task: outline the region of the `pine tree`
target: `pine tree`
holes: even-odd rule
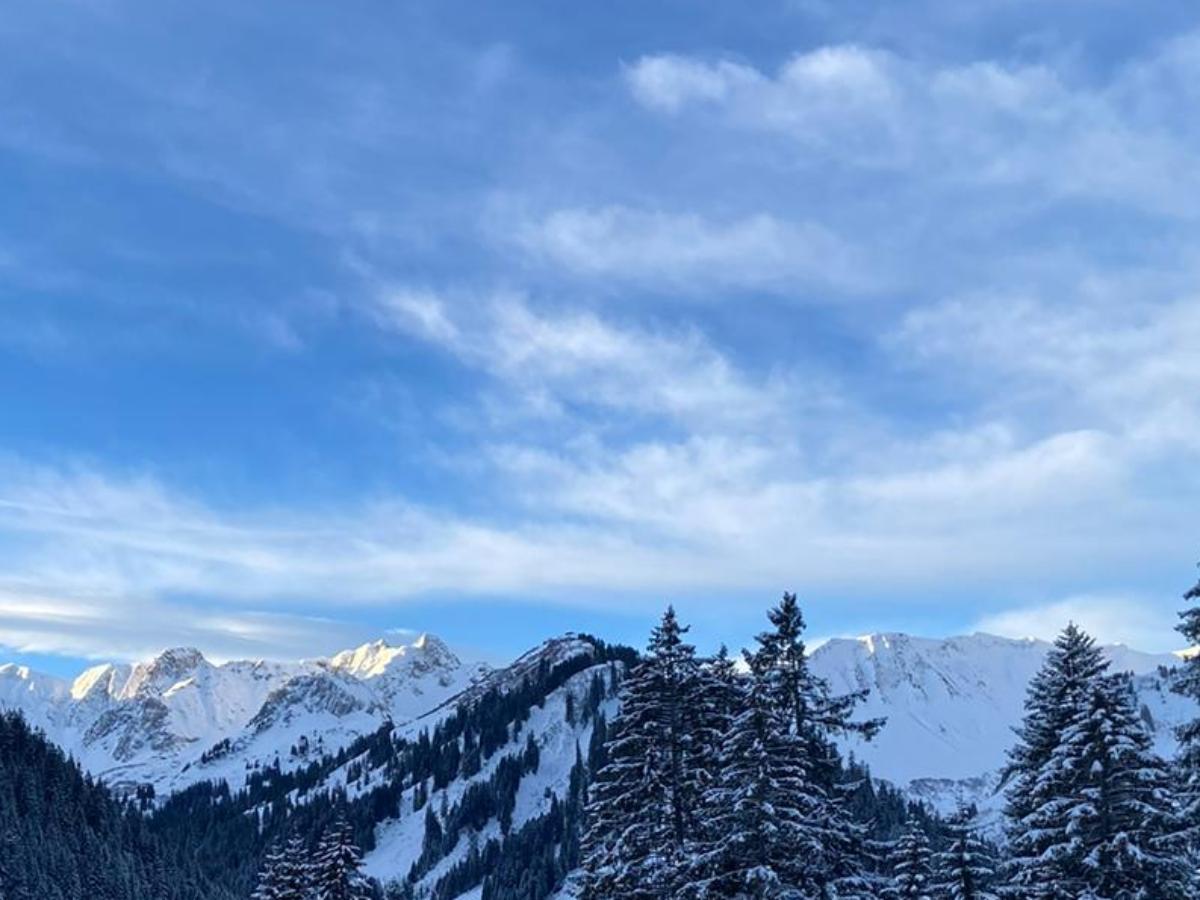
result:
[[[1200,873],[1200,716],[1178,728],[1177,736],[1179,741],[1178,765],[1181,800],[1181,818],[1188,826],[1181,837],[1193,856],[1193,867]],[[1192,651],[1174,685],[1174,690],[1200,703],[1200,581],[1184,595],[1185,602],[1190,604],[1180,615],[1181,621],[1177,629],[1191,645]]]
[[[938,900],[995,900],[996,895],[989,890],[995,876],[992,849],[974,832],[971,811],[961,808],[946,825],[949,835],[948,847],[933,856],[934,878],[934,897]]]
[[[890,856],[892,872],[891,882],[885,893],[886,900],[932,900],[932,856],[927,837],[919,824],[912,821],[896,843]]]
[[[285,856],[284,849],[278,844],[269,849],[263,859],[259,871],[256,888],[251,896],[251,900],[280,900],[282,895],[281,888],[281,868],[284,864]]]
[[[708,793],[717,786],[720,775],[721,759],[729,732],[742,703],[745,686],[737,673],[735,663],[730,657],[726,646],[722,644],[717,655],[702,665],[699,674],[699,686],[693,698],[695,730],[685,765],[693,781],[698,809],[705,810],[708,806]],[[711,830],[712,822],[702,812],[693,832],[694,836]]]
[[[818,820],[822,798],[815,796],[809,777],[810,760],[804,743],[789,727],[790,715],[775,703],[764,659],[746,654],[751,671],[740,707],[729,725],[719,759],[719,779],[705,798],[707,841],[689,869],[689,883],[679,892],[683,898],[768,898],[817,896],[814,862],[823,856]]]
[[[309,872],[304,844],[301,838],[294,836],[284,845],[275,844],[266,854],[259,873],[257,886],[250,900],[309,900],[310,893]]]
[[[840,784],[841,760],[834,739],[853,734],[869,740],[883,727],[883,720],[852,721],[853,710],[866,696],[866,691],[834,696],[826,682],[811,672],[804,640],[805,623],[795,593],[784,593],[781,603],[767,613],[773,629],[758,635],[751,668],[759,674],[777,707],[787,716],[789,732],[801,741],[808,754],[807,776],[820,810],[815,815],[822,831],[820,841],[824,852],[814,864],[821,893],[832,892],[843,898],[871,895],[871,887],[863,872],[863,829],[853,822],[848,810],[848,794],[854,787]]]
[[[689,869],[690,884],[683,894],[690,897],[871,896],[871,887],[862,870],[862,829],[852,821],[839,780],[842,769],[833,736],[850,731],[871,737],[881,723],[854,723],[849,718],[860,695],[833,697],[824,681],[811,674],[802,638],[804,623],[794,594],[785,594],[782,603],[768,613],[775,630],[757,636],[758,648],[744,654],[749,673],[741,693],[727,659],[713,667],[710,688],[724,684],[713,709],[736,709],[721,741],[715,786],[705,794],[700,846]]]
[[[322,837],[311,871],[311,877],[315,900],[370,900],[372,893],[369,882],[361,872],[361,854],[354,842],[351,827],[344,821],[336,821],[328,827]]]
[[[1005,812],[1008,819],[1008,847],[1006,891],[1013,896],[1037,900],[1076,900],[1069,890],[1061,886],[1066,875],[1060,853],[1054,851],[1066,840],[1062,806],[1064,797],[1069,795],[1068,774],[1057,772],[1051,764],[1063,732],[1080,706],[1092,683],[1107,667],[1093,640],[1071,623],[1056,640],[1039,672],[1033,677],[1027,692],[1023,722],[1017,732],[1018,742],[1010,751],[1005,773],[1007,787]]]
[[[275,900],[309,900],[312,892],[312,880],[306,845],[300,835],[293,835],[286,843],[281,861],[275,869],[279,887]]]
[[[586,813],[587,827],[582,844],[584,875],[581,883],[585,900],[622,896],[637,900],[655,900],[669,895],[694,818],[698,799],[694,775],[685,764],[694,744],[695,724],[691,706],[696,692],[698,667],[693,648],[681,639],[685,632],[670,607],[651,637],[646,657],[631,671],[622,688],[621,716],[609,727],[611,739],[606,748],[608,761],[595,776]]]
[[[1008,794],[1010,854],[1006,891],[1021,898],[1111,898],[1115,900],[1182,900],[1184,872],[1178,858],[1166,851],[1176,833],[1177,817],[1168,769],[1154,754],[1145,724],[1138,715],[1127,676],[1108,675],[1108,666],[1093,640],[1072,624],[1059,639],[1030,690],[1020,743],[1011,755],[1013,782]]]
[[[1055,758],[1058,768],[1076,774],[1075,803],[1067,810],[1067,832],[1078,857],[1082,878],[1097,897],[1130,898],[1183,898],[1186,872],[1168,847],[1178,832],[1173,783],[1165,763],[1153,753],[1151,738],[1138,712],[1127,675],[1100,677],[1093,686],[1085,704],[1067,728]]]

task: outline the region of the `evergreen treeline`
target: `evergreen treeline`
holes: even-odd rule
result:
[[[140,813],[117,802],[102,785],[95,783],[16,713],[0,714],[0,898],[6,900],[231,900],[236,896],[203,879],[193,866],[171,864]]]
[[[315,848],[311,848],[298,836],[294,835],[286,841],[275,845],[264,858],[251,900],[379,900],[380,888],[361,873],[361,852],[354,842],[352,829],[343,821],[338,820],[328,827]]]
[[[804,622],[794,595],[786,594],[738,671],[723,650],[715,659],[699,659],[671,609],[654,632],[644,659],[625,679],[620,718],[614,723],[586,802],[580,892],[582,900],[714,900],[859,898],[867,900],[1183,900],[1200,896],[1200,720],[1181,728],[1179,761],[1175,766],[1155,755],[1147,724],[1138,711],[1129,675],[1113,673],[1096,643],[1074,624],[1064,629],[1029,688],[1024,719],[1006,771],[1006,842],[1002,853],[979,837],[968,808],[946,822],[911,808],[885,821],[887,786],[846,778],[858,768],[841,762],[834,740],[850,732],[869,738],[882,724],[851,719],[858,695],[837,697],[809,670],[803,639]],[[1176,690],[1200,699],[1200,656],[1193,656],[1176,682]],[[1200,607],[1185,610],[1180,631],[1194,644],[1200,644]],[[1199,584],[1185,595],[1190,603],[1200,599]]]
[[[744,674],[723,649],[714,659],[701,659],[684,639],[686,631],[670,608],[652,635],[644,660],[630,672],[623,687],[621,713],[611,729],[603,761],[590,786],[582,848],[581,896],[586,900],[620,897],[647,900],[669,898],[816,897],[875,898],[884,887],[873,818],[878,794],[846,775],[863,771],[844,765],[834,741],[846,733],[872,738],[883,722],[853,720],[852,713],[863,695],[836,696],[811,672],[803,639],[804,621],[795,595],[789,593],[768,615],[772,628],[757,637],[755,648],[743,652]]]

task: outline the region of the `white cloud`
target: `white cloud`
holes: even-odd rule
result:
[[[0,584],[0,646],[21,653],[58,654],[105,660],[140,660],[154,655],[170,646],[198,646],[214,661],[253,658],[293,659],[332,653],[377,637],[361,626],[323,617],[240,609],[220,611],[193,605],[155,600],[138,600],[127,597],[79,597],[64,593],[44,594]]]
[[[957,299],[910,311],[893,340],[895,350],[914,363],[938,368],[953,365],[961,378],[984,386],[993,403],[1010,405],[1029,421],[1038,416],[1082,415],[1121,442],[1125,452],[1144,456],[1200,449],[1200,362],[1194,350],[1200,340],[1200,303],[1193,299],[1153,303],[1137,295],[1135,286],[1114,296],[1078,296],[1053,304],[1028,296],[983,295]]]
[[[976,625],[976,630],[1013,638],[1034,638],[1051,641],[1071,622],[1076,624],[1102,644],[1125,644],[1135,649],[1148,652],[1169,652],[1179,649],[1182,639],[1173,630],[1178,621],[1172,603],[1146,597],[1100,595],[1071,597],[1049,603],[1000,612],[980,619]]]
[[[634,94],[646,106],[674,113],[690,103],[723,101],[738,87],[747,87],[759,84],[763,79],[760,73],[751,67],[727,61],[710,64],[681,56],[669,54],[643,58],[626,69],[625,75]]]
[[[879,284],[880,276],[856,248],[817,222],[791,222],[763,212],[719,221],[691,213],[674,213],[612,205],[600,207],[562,208],[537,216],[505,211],[491,230],[501,241],[514,243],[533,259],[590,278],[612,278],[711,294],[714,288],[741,288],[780,290],[799,285],[822,285],[849,291],[867,290]]]
[[[803,390],[783,378],[750,379],[694,329],[658,330],[615,324],[586,311],[539,311],[517,295],[435,295],[395,289],[382,291],[369,309],[388,326],[443,348],[523,395],[528,409],[546,412],[579,405],[658,417],[699,426],[758,426],[780,416],[786,407],[826,401],[819,388]]]
[[[625,70],[633,97],[647,107],[680,116],[690,108],[720,112],[731,127],[779,134],[795,148],[841,164],[900,170],[939,183],[1036,187],[1051,198],[1084,197],[1123,203],[1160,213],[1194,218],[1197,208],[1188,200],[1200,187],[1200,166],[1193,151],[1186,119],[1166,112],[1189,106],[1189,49],[1200,39],[1196,33],[1120,70],[1101,87],[1072,85],[1051,67],[984,60],[945,66],[855,45],[828,46],[794,56],[773,73],[723,61],[710,62],[674,55],[646,56]]]

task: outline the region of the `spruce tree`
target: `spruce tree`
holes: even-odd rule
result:
[[[1192,855],[1194,868],[1200,872],[1200,716],[1178,728],[1179,744],[1178,763],[1182,821],[1188,826],[1182,835],[1184,845]],[[1174,685],[1175,691],[1200,703],[1200,581],[1184,595],[1185,602],[1190,604],[1180,615],[1181,621],[1177,628],[1191,646],[1191,654],[1187,659]],[[1195,887],[1200,890],[1200,882]]]
[[[892,873],[891,882],[884,894],[886,900],[932,900],[932,856],[927,837],[918,823],[914,819],[896,843],[890,855]]]
[[[806,747],[808,784],[819,809],[814,816],[821,829],[820,841],[823,852],[811,865],[822,893],[833,893],[844,898],[870,895],[872,889],[864,873],[863,829],[853,821],[848,809],[850,787],[839,782],[843,767],[834,739],[853,734],[869,740],[883,727],[883,720],[852,721],[853,710],[866,696],[866,690],[834,696],[827,682],[811,672],[803,636],[806,626],[795,593],[784,593],[781,603],[767,613],[773,629],[756,636],[758,647],[747,657],[785,719],[787,729]]]
[[[1185,898],[1184,883],[1187,873],[1169,847],[1178,833],[1178,817],[1171,775],[1165,763],[1153,752],[1152,740],[1138,712],[1128,675],[1098,677],[1081,709],[1065,730],[1053,764],[1077,776],[1071,803],[1066,812],[1068,844],[1066,858],[1078,857],[1079,877],[1097,897],[1132,898]]]
[[[819,824],[824,799],[813,788],[809,775],[810,759],[803,741],[790,729],[790,715],[775,702],[765,658],[746,655],[751,670],[742,701],[727,730],[719,760],[719,779],[705,797],[706,842],[689,868],[688,883],[679,893],[682,898],[765,898],[818,896],[820,866],[814,864],[824,855]]]
[[[935,900],[995,900],[996,895],[990,891],[995,875],[992,847],[979,838],[974,829],[971,810],[961,808],[946,824],[949,840],[947,848],[933,856]]]
[[[327,827],[320,842],[310,873],[315,900],[370,900],[372,893],[369,882],[361,872],[361,854],[354,842],[351,827],[343,820],[339,820]]]
[[[1033,677],[1027,692],[1024,719],[1017,731],[1018,743],[1010,750],[1004,778],[1007,784],[1005,812],[1008,820],[1008,847],[1006,892],[1014,897],[1024,897],[1030,900],[1075,900],[1073,893],[1061,886],[1066,875],[1059,848],[1066,839],[1062,810],[1063,798],[1069,796],[1069,774],[1058,772],[1051,764],[1062,735],[1096,678],[1103,674],[1107,666],[1093,640],[1071,623],[1056,640],[1039,672]]]
[[[1020,742],[1010,755],[1010,787],[1008,792],[1009,842],[1005,892],[1025,900],[1092,897],[1116,900],[1182,900],[1184,872],[1178,858],[1166,851],[1176,833],[1177,816],[1167,767],[1152,751],[1150,736],[1136,709],[1127,677],[1107,674],[1108,665],[1093,640],[1072,624],[1060,636],[1030,689]]]
[[[276,876],[279,887],[275,900],[309,900],[312,892],[312,873],[307,848],[302,838],[297,834],[289,838],[284,848],[282,859],[276,868]]]
[[[285,856],[283,847],[277,844],[269,849],[264,857],[259,870],[256,888],[251,896],[251,900],[281,900],[281,868],[284,862]]]
[[[693,648],[682,640],[686,629],[680,626],[673,610],[669,608],[652,634],[645,658],[630,672],[622,687],[621,714],[610,727],[611,740],[606,747],[608,762],[596,773],[586,812],[587,828],[582,844],[583,871],[582,888],[586,900],[620,896],[638,900],[655,900],[669,895],[694,823],[699,791],[695,774],[687,764],[697,738],[694,705],[698,683],[698,665]]]

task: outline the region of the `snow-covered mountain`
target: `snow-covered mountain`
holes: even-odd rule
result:
[[[391,721],[399,734],[435,721],[434,711],[465,706],[489,690],[509,690],[539,668],[552,667],[589,650],[590,645],[569,636],[547,642],[501,670],[464,664],[443,642],[429,635],[403,646],[378,641],[322,659],[288,663],[241,661],[215,665],[193,649],[172,649],[142,663],[96,666],[69,683],[13,664],[0,666],[0,707],[17,709],[93,773],[120,787],[151,783],[160,795],[202,780],[224,779],[238,787],[250,772],[278,761],[284,770],[341,747]],[[963,796],[993,806],[996,777],[1021,716],[1027,684],[1044,659],[1049,643],[979,634],[945,639],[925,639],[897,633],[827,641],[813,653],[812,666],[837,692],[868,691],[861,715],[886,717],[888,725],[872,743],[852,742],[845,748],[870,765],[874,773],[945,807]],[[1198,712],[1190,702],[1170,692],[1165,672],[1180,660],[1117,646],[1106,649],[1115,669],[1135,673],[1134,685],[1162,753],[1173,752],[1173,727]],[[564,727],[549,715],[538,743],[555,744],[551,730]],[[563,777],[573,760],[563,758],[549,770]],[[574,755],[574,741],[587,735],[574,732],[561,749]]]
[[[172,648],[143,663],[97,665],[69,682],[13,665],[0,666],[0,706],[18,710],[94,774],[119,787],[149,783],[161,793],[207,778],[241,783],[245,770],[324,747],[337,748],[389,721],[400,724],[422,715],[470,686],[486,672],[486,667],[465,664],[439,639],[425,634],[406,646],[377,641],[324,659],[287,663],[242,660],[215,665],[193,648]]]
[[[845,748],[869,764],[874,774],[902,786],[936,806],[951,809],[960,797],[990,809],[997,805],[998,772],[1013,741],[1013,729],[1022,717],[1027,685],[1044,660],[1051,644],[1031,639],[1017,640],[982,634],[940,639],[926,639],[900,634],[874,634],[852,639],[835,639],[824,644],[812,654],[813,670],[829,681],[836,694],[866,689],[869,696],[859,712],[865,717],[886,717],[887,725],[872,742],[850,741]],[[1174,727],[1199,712],[1192,702],[1171,692],[1165,672],[1180,661],[1175,655],[1142,653],[1120,645],[1104,648],[1115,671],[1131,672],[1146,721],[1152,726],[1159,751],[1167,756],[1174,751]]]

